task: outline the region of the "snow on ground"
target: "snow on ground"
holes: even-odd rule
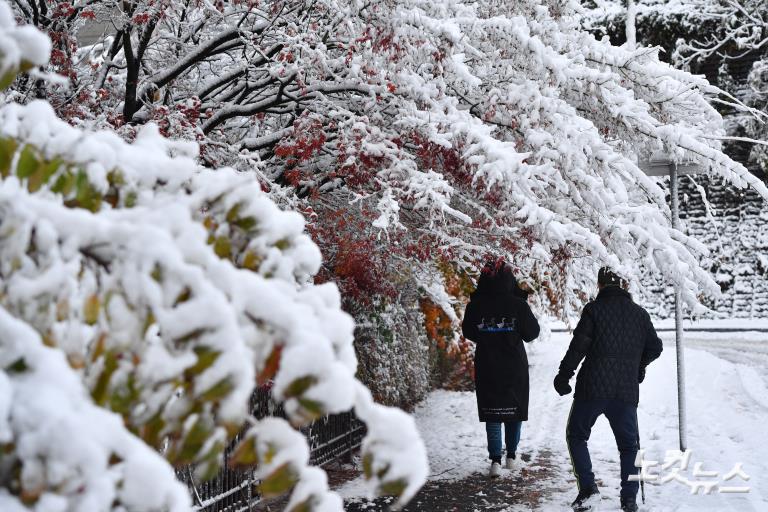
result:
[[[690,480],[713,480],[693,477],[694,463],[701,463],[700,471],[719,471],[720,480],[740,462],[750,479],[746,482],[737,477],[721,485],[751,487],[747,494],[718,493],[691,495],[689,486],[673,481],[662,485],[646,484],[647,503],[642,510],[657,512],[688,511],[768,511],[768,443],[765,438],[768,410],[768,333],[688,333],[686,353],[688,421],[688,443],[692,453],[688,470],[679,473]],[[531,369],[531,397],[529,421],[524,424],[519,452],[531,454],[534,463],[546,452],[553,452],[555,481],[546,483],[552,490],[538,511],[568,510],[576,491],[565,442],[565,426],[572,398],[557,396],[551,383],[570,338],[566,333],[556,333],[529,346]],[[458,480],[487,469],[484,426],[477,421],[474,393],[435,391],[416,409],[415,416],[428,450],[430,461],[430,478]],[[674,332],[661,333],[665,348],[661,358],[650,366],[645,383],[641,385],[639,416],[642,446],[646,451],[646,459],[665,461],[666,451],[678,449],[676,374]],[[600,418],[595,426],[590,443],[594,469],[603,493],[602,510],[618,510],[619,475],[618,454],[607,420]],[[348,497],[362,495],[360,481],[353,481],[341,488],[341,495]],[[524,509],[510,502],[509,512]],[[671,469],[661,473],[669,476]]]

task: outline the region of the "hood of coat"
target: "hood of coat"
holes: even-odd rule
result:
[[[521,288],[517,280],[512,272],[508,267],[504,267],[500,271],[493,273],[483,272],[479,278],[476,289],[471,296],[494,295],[512,295],[519,298],[526,299],[530,293]]]

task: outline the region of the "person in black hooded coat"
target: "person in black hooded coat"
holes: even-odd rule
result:
[[[539,325],[527,302],[527,293],[520,288],[509,266],[501,260],[488,264],[484,267],[475,290],[465,311],[462,327],[464,337],[476,343],[475,360],[475,383],[479,420],[486,423],[489,457],[492,461],[491,476],[497,476],[501,460],[501,424],[505,423],[505,437],[507,453],[507,466],[511,467],[515,457],[520,435],[521,422],[528,419],[529,380],[527,355],[523,343],[533,341],[539,335]]]

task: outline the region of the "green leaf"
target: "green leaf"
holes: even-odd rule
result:
[[[129,191],[126,195],[124,200],[124,204],[126,208],[131,208],[135,206],[137,202],[138,199],[137,194],[135,191]]]
[[[284,394],[285,398],[290,398],[298,396],[302,394],[313,385],[317,383],[317,378],[311,375],[296,379],[288,386]]]
[[[27,178],[35,172],[41,164],[41,162],[37,155],[35,150],[29,145],[25,145],[22,149],[16,168],[16,175],[21,179]]]
[[[230,468],[243,468],[253,466],[259,464],[259,459],[256,446],[256,438],[253,436],[248,436],[237,445],[229,457],[228,464]]]
[[[196,474],[201,481],[207,481],[215,477],[220,469],[219,456],[224,451],[224,445],[221,441],[213,443],[213,445],[206,454],[199,458],[198,467]]]
[[[298,481],[298,476],[296,471],[288,462],[279,467],[268,476],[261,481],[259,488],[261,495],[267,498],[282,495],[291,489]]]
[[[318,418],[324,415],[325,413],[324,409],[321,403],[317,401],[305,398],[298,398],[298,402],[302,408],[302,416],[304,416],[307,421],[310,421]]]
[[[399,479],[395,480],[382,483],[379,489],[379,495],[393,496],[400,497],[405,490],[407,486],[407,481],[404,479]]]
[[[186,369],[184,372],[185,377],[191,379],[192,377],[201,373],[208,368],[213,365],[222,352],[213,350],[208,347],[201,346],[193,348],[197,356],[197,362],[192,366]]]
[[[191,297],[191,290],[189,287],[185,287],[182,291],[177,297],[174,303],[174,307],[180,304],[188,301]]]
[[[246,231],[252,230],[257,224],[256,218],[248,216],[249,217],[243,217],[238,219],[233,222],[234,225]]]
[[[228,237],[224,236],[220,236],[215,238],[214,245],[214,253],[221,258],[228,258],[231,253],[231,243]]]
[[[13,363],[7,367],[5,371],[9,373],[21,373],[27,371],[29,368],[26,362],[22,356]]]
[[[234,222],[238,217],[240,207],[240,203],[236,203],[227,213],[225,218],[227,222]]]
[[[30,192],[34,192],[40,189],[58,170],[63,164],[62,160],[57,158],[48,163],[44,162],[30,175],[27,186]]]
[[[119,387],[113,390],[109,402],[109,409],[124,416],[128,415],[139,398],[139,392],[135,385],[135,379],[134,374],[129,373],[125,385]]]
[[[10,169],[13,158],[18,145],[16,141],[10,138],[0,138],[0,175],[4,178],[8,177],[10,173]]]
[[[103,406],[107,402],[109,386],[111,378],[118,366],[118,361],[116,355],[111,351],[106,353],[104,360],[105,361],[103,369],[97,380],[96,384],[92,392],[92,396],[95,403]]]
[[[243,268],[254,271],[257,271],[262,262],[263,258],[255,252],[251,250],[247,250],[243,258],[242,265]]]
[[[95,294],[91,294],[85,301],[83,310],[83,314],[85,322],[89,325],[94,325],[98,321],[100,306],[99,297]]]
[[[206,426],[202,419],[198,419],[186,435],[184,439],[180,450],[178,456],[174,462],[176,464],[189,464],[193,462],[197,454],[199,453],[210,434],[210,430]]]
[[[143,327],[142,334],[145,335],[150,327],[155,324],[156,320],[156,319],[151,309],[148,309],[147,314],[145,318]]]
[[[368,452],[363,457],[362,461],[365,478],[369,480],[373,477],[373,463],[374,457],[372,453]]]
[[[184,335],[174,339],[173,341],[178,344],[183,344],[198,338],[209,330],[206,328],[199,328],[195,329]]]
[[[277,453],[277,449],[273,443],[267,443],[267,448],[266,452],[261,455],[263,459],[262,464],[270,464],[274,458]]]
[[[383,479],[390,468],[390,467],[389,463],[379,470],[376,474],[376,475],[379,479]]]
[[[158,264],[155,264],[155,265],[150,275],[152,279],[161,284],[163,277],[162,267]]]
[[[79,206],[90,211],[95,212],[100,209],[102,199],[100,194],[90,182],[85,172],[81,170],[77,174],[75,182],[75,198]]]
[[[224,378],[219,381],[210,388],[202,393],[200,396],[200,400],[207,402],[213,402],[221,400],[229,394],[234,387],[230,378]]]
[[[117,186],[125,184],[125,179],[123,173],[118,169],[110,171],[107,175],[107,180],[110,185],[117,185]]]
[[[61,194],[64,196],[68,196],[74,188],[75,182],[75,174],[69,169],[59,175],[52,186],[51,189],[53,192]]]
[[[22,59],[19,69],[19,73],[25,73],[34,68],[38,66],[31,62],[24,59]]]
[[[140,434],[144,441],[151,446],[158,448],[165,438],[160,435],[165,426],[165,421],[162,417],[162,413],[160,411],[141,427]]]
[[[13,82],[17,76],[19,71],[18,69],[11,69],[0,77],[0,90],[3,90],[9,87]]]

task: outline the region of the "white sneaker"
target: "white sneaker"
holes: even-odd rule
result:
[[[489,474],[490,478],[495,478],[500,476],[501,474],[501,464],[497,462],[493,461],[490,467]]]
[[[507,457],[506,460],[506,466],[505,464],[506,469],[511,470],[515,468],[516,466],[516,460],[515,458]]]

